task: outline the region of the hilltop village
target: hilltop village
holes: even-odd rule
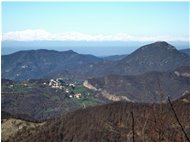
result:
[[[91,94],[93,93],[80,83],[76,82],[67,82],[62,78],[55,78],[57,79],[43,80],[31,80],[20,82],[16,82],[9,80],[4,79],[3,82],[2,89],[3,93],[20,93],[29,92],[36,89],[33,88],[40,88],[44,91],[41,92],[47,93],[47,90],[50,89],[53,91],[58,93],[58,92],[63,95],[67,98],[74,99],[83,99],[87,97],[93,95]]]
[[[75,98],[79,99],[85,94],[83,94],[80,92],[75,93],[74,89],[75,91],[76,87],[77,89],[79,84],[75,83],[77,82],[73,83],[67,83],[63,80],[65,79],[59,78],[55,79],[51,79],[49,83],[49,86],[52,88],[63,90],[70,98]]]

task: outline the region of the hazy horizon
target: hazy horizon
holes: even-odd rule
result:
[[[129,54],[141,46],[158,41],[165,41],[173,45],[178,49],[189,48],[189,2],[2,2],[2,54],[9,54],[21,50],[40,49],[42,48],[61,51],[68,50],[73,50],[79,53],[88,54],[92,54],[98,56]]]
[[[2,42],[2,50],[1,48],[2,55],[7,55],[18,51],[25,50],[31,50],[44,49],[61,51],[72,50],[78,53],[83,54],[89,54],[97,56],[103,56],[120,55],[129,54],[131,53],[140,47],[144,45],[154,43],[152,42],[129,42],[109,41],[95,42],[79,41],[6,41]],[[176,49],[180,50],[189,48],[189,42],[167,42],[170,44],[176,47]]]

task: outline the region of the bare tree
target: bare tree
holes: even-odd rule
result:
[[[134,123],[134,119],[133,112],[131,110],[132,123],[132,131],[133,135],[132,139],[133,137],[133,142],[135,142],[135,136]]]
[[[179,119],[176,112],[175,111],[175,110],[172,103],[171,102],[169,97],[168,96],[168,101],[171,107],[173,113],[177,121],[181,128],[181,129],[185,136],[188,142],[190,142],[189,136],[188,138],[186,131],[185,133],[185,131],[180,121],[179,120]]]

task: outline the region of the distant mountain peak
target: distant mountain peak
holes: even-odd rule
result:
[[[78,53],[72,50],[66,50],[68,51],[63,51],[64,53],[71,54],[78,54]]]
[[[166,71],[174,69],[182,65],[184,66],[189,65],[189,60],[190,62],[188,55],[184,54],[180,52],[173,46],[164,41],[160,41],[154,43],[143,46],[138,49],[129,55],[125,58],[120,61],[120,68],[123,68],[124,71],[122,72],[127,72],[124,74],[139,74],[144,73],[150,71]]]
[[[154,43],[151,44],[155,44],[159,46],[166,46],[171,45],[165,41],[158,41]]]
[[[146,46],[150,46],[151,44],[151,46],[162,47],[169,47],[167,46],[173,47],[173,46],[165,41],[159,41],[152,43]]]
[[[141,50],[148,49],[148,50],[152,49],[157,50],[155,49],[164,50],[177,50],[175,47],[168,43],[164,41],[158,41],[153,43],[140,47],[142,48],[140,48]]]

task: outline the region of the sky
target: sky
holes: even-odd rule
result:
[[[189,2],[134,2],[28,2],[2,2],[2,45],[3,51],[7,54],[20,49],[17,47],[28,48],[30,47],[24,42],[29,41],[31,45],[36,45],[29,48],[45,47],[51,42],[37,42],[40,41],[62,41],[59,46],[57,43],[53,42],[49,45],[56,44],[59,48],[63,45],[63,49],[70,48],[76,50],[80,53],[87,53],[100,55],[107,54],[122,54],[131,52],[141,45],[158,41],[165,41],[175,43],[180,43],[180,48],[185,48],[189,47],[189,42],[190,6]],[[133,44],[139,42],[142,44]],[[94,48],[85,48],[89,46]],[[9,41],[17,41],[15,43]],[[95,49],[95,46],[100,47]],[[67,43],[68,41],[72,42]]]
[[[48,39],[53,40],[125,40],[145,40],[157,38],[160,38],[172,40],[188,40],[189,36],[189,2],[2,2],[2,24],[3,40],[28,40],[32,39],[37,40],[41,38],[44,40]]]

